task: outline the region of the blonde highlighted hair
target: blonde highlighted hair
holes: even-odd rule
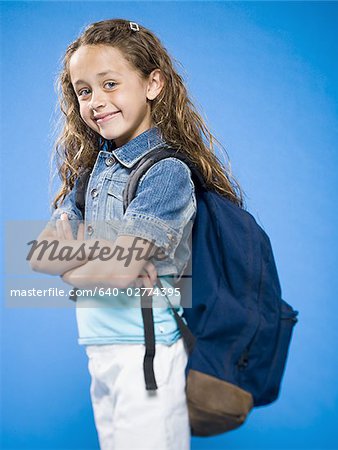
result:
[[[159,128],[164,139],[173,149],[181,151],[199,168],[209,188],[218,192],[243,208],[243,192],[239,184],[231,174],[230,164],[224,165],[215,154],[215,142],[226,155],[225,150],[216,138],[212,135],[201,116],[190,100],[182,78],[174,68],[172,59],[158,38],[148,29],[139,25],[139,31],[133,31],[128,20],[121,19],[112,19],[94,23],[87,27],[77,40],[69,45],[63,59],[63,66],[57,81],[60,107],[63,117],[63,127],[54,147],[58,172],[63,184],[53,202],[54,209],[62,202],[66,194],[72,189],[77,178],[82,170],[93,167],[98,152],[106,143],[109,149],[114,149],[114,143],[105,140],[84,123],[80,115],[78,100],[71,82],[69,70],[70,59],[79,47],[86,45],[108,45],[117,48],[142,78],[146,79],[154,69],[160,69],[165,79],[165,85],[160,93],[151,103],[151,117],[153,125]]]

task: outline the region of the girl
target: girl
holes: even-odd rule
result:
[[[60,245],[68,244],[75,251],[86,246],[82,260],[50,261],[48,248],[41,260],[30,261],[35,270],[61,275],[65,282],[78,288],[91,289],[90,295],[78,297],[76,310],[80,344],[84,345],[89,359],[93,411],[101,450],[142,449],[190,449],[190,432],[185,390],[185,368],[188,356],[179,330],[164,297],[153,291],[154,315],[156,346],[154,369],[158,390],[150,391],[145,390],[143,374],[144,335],[139,296],[135,293],[140,286],[152,288],[158,277],[170,276],[180,278],[188,262],[191,252],[188,242],[197,209],[194,185],[188,165],[174,157],[176,149],[182,151],[200,169],[209,187],[242,206],[242,194],[239,186],[214,154],[213,137],[190,101],[181,77],[177,73],[165,48],[152,32],[136,23],[120,19],[92,23],[67,49],[59,79],[61,110],[65,117],[63,130],[56,144],[62,188],[54,200],[55,209],[49,224],[37,240],[58,239]],[[123,213],[122,194],[129,175],[137,162],[155,148],[160,148],[164,144],[170,146],[174,156],[155,163],[140,180],[135,197]],[[81,175],[86,169],[91,172],[86,194],[84,218],[77,199]],[[135,248],[135,238],[138,246],[148,257],[140,258],[133,251],[128,264],[115,251]],[[163,279],[166,294],[174,296],[178,313],[183,314],[179,295],[173,295],[175,282]],[[93,242],[113,255],[109,258],[93,257]]]

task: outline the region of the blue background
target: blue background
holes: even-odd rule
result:
[[[212,130],[228,151],[234,172],[246,192],[248,209],[269,234],[273,246],[284,298],[300,312],[279,400],[272,405],[254,410],[243,427],[225,435],[207,439],[193,438],[191,449],[337,449],[338,400],[337,261],[337,186],[338,4],[334,2],[153,2],[2,2],[2,87],[2,207],[4,220],[48,219],[49,213],[49,165],[56,98],[53,86],[60,59],[66,47],[87,23],[108,18],[121,17],[144,24],[158,35],[168,50],[183,65],[182,72],[192,97]],[[89,378],[84,350],[77,343],[77,334],[74,309],[20,309],[2,308],[1,341],[1,361],[2,449],[98,449],[89,395]]]

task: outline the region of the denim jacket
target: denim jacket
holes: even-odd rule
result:
[[[158,128],[154,127],[144,132],[126,144],[110,152],[100,150],[90,177],[86,194],[85,219],[85,238],[100,238],[114,241],[120,235],[129,235],[142,238],[152,242],[163,251],[165,258],[151,260],[155,266],[159,276],[170,275],[180,278],[188,262],[191,252],[189,240],[196,211],[196,199],[194,186],[189,167],[183,162],[173,157],[156,163],[142,176],[135,196],[123,215],[123,190],[131,171],[137,162],[149,152],[164,143]],[[143,323],[140,306],[140,298],[128,297],[122,294],[114,298],[82,297],[78,298],[76,311],[79,334],[78,344],[90,345],[120,343],[144,343]],[[170,309],[167,305],[163,308],[154,307],[154,322],[156,342],[170,345],[180,337],[180,332]],[[83,219],[75,203],[76,184],[73,189],[67,196],[62,205],[54,211],[50,222],[52,226],[64,211],[68,214],[74,233],[79,219]],[[174,282],[166,283],[166,279],[161,279],[164,287],[174,286]],[[173,304],[179,305],[180,295],[177,302],[177,298],[171,299]],[[179,315],[183,315],[183,309],[180,305],[177,311]],[[156,305],[156,296],[154,296],[154,305]]]
[[[183,162],[175,158],[171,158],[155,163],[145,174],[141,179],[135,196],[123,216],[123,191],[131,171],[137,162],[149,152],[165,142],[161,136],[159,129],[155,127],[149,129],[124,145],[110,152],[100,150],[90,177],[86,194],[85,211],[85,239],[101,238],[113,241],[120,235],[128,235],[142,238],[152,242],[163,251],[165,258],[152,260],[159,276],[171,274],[179,278],[187,264],[191,250],[188,242],[196,212],[196,202],[195,191],[189,167]],[[63,212],[67,213],[70,220],[83,220],[82,215],[75,203],[75,194],[77,182],[72,191],[67,195],[62,205],[55,210],[51,218],[51,225],[60,217]],[[73,232],[76,232],[76,222],[73,222]]]

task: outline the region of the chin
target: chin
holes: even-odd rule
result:
[[[108,140],[113,140],[119,147],[123,145],[129,141],[130,139],[129,134],[125,133],[126,134],[108,133],[103,133],[105,134],[101,134],[101,136]]]
[[[99,133],[101,136],[107,140],[118,140],[120,139],[125,135],[122,133],[111,130],[108,130],[102,129]]]

